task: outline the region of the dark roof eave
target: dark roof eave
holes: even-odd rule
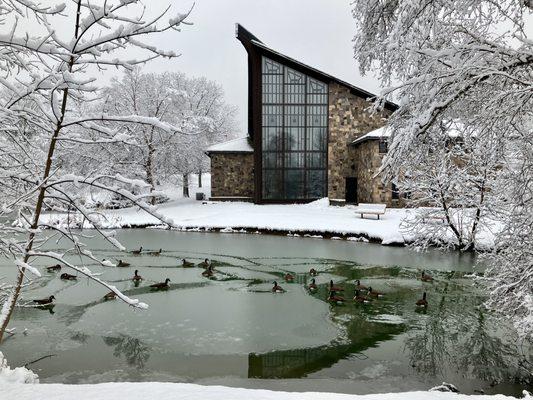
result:
[[[254,153],[252,149],[252,151],[246,151],[230,150],[226,151],[222,150],[217,150],[213,151],[206,151],[205,154],[210,157],[212,153],[213,154],[252,154]]]
[[[302,70],[307,74],[321,80],[329,82],[334,82],[348,88],[353,94],[366,100],[371,99],[377,99],[378,96],[365,90],[317,69],[303,63],[276,51],[270,48],[263,43],[255,36],[241,25],[237,23],[236,30],[236,34],[237,38],[247,49],[253,47],[257,49],[261,52],[282,60],[284,64],[288,65],[297,69]],[[386,101],[383,107],[393,112],[397,110],[399,106],[391,101]]]

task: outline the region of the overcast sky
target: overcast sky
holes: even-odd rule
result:
[[[237,118],[240,134],[246,134],[247,86],[247,56],[245,50],[235,36],[235,23],[239,22],[267,45],[280,52],[372,92],[379,90],[379,83],[374,77],[361,77],[353,57],[352,42],[355,27],[351,13],[350,0],[197,0],[189,19],[193,26],[184,26],[181,32],[166,35],[160,44],[166,49],[174,49],[183,55],[175,60],[158,60],[145,67],[146,71],[163,71],[168,70],[181,71],[193,76],[204,76],[221,84],[225,90],[227,101],[237,106],[239,111]],[[193,5],[193,0],[173,0],[174,10],[187,10]]]

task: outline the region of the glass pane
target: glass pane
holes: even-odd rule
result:
[[[294,152],[292,153],[285,153],[285,168],[304,168],[304,159],[305,153],[303,152]]]
[[[283,72],[282,67],[283,69],[282,65],[274,61],[267,58],[263,57],[263,73],[268,74],[282,74]]]
[[[263,152],[262,157],[263,164],[263,168],[267,169],[282,168],[283,164],[283,162],[282,164],[283,159],[282,157],[284,153],[280,152]]]
[[[263,170],[263,198],[272,200],[277,199],[283,199],[284,197],[282,189],[282,170]]]
[[[318,152],[316,153],[307,153],[307,165],[306,163],[307,168],[322,169],[326,167],[326,153],[322,152]]]
[[[297,128],[285,128],[285,140],[286,138],[285,146],[285,150],[301,150],[299,151],[305,150],[305,128],[301,127]]]
[[[263,151],[276,151],[274,150],[282,151],[282,137],[283,137],[281,128],[274,128],[265,127],[263,130],[263,134],[262,143]]]
[[[285,114],[285,126],[290,127],[305,127],[305,106],[284,106]]]
[[[326,144],[327,136],[327,128],[321,127],[323,128],[307,128],[307,150],[316,151],[325,151],[327,148],[327,142]]]
[[[304,199],[304,174],[305,170],[285,170],[285,182],[284,186],[285,192],[285,197],[288,199]]]
[[[308,170],[307,173],[307,195],[306,197],[310,199],[326,197],[326,170]]]

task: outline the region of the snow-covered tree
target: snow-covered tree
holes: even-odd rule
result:
[[[14,284],[2,284],[0,318],[0,342],[5,332],[22,289],[31,275],[39,277],[40,271],[32,265],[38,259],[47,259],[58,262],[105,286],[128,304],[137,308],[145,308],[146,304],[126,296],[94,275],[83,263],[90,262],[112,266],[110,262],[99,261],[81,242],[81,236],[69,230],[43,223],[42,214],[50,201],[67,211],[75,210],[98,229],[98,218],[83,206],[76,194],[67,189],[71,186],[90,186],[126,197],[148,212],[164,220],[146,200],[150,195],[134,195],[132,189],[148,186],[143,181],[130,179],[120,174],[89,171],[84,175],[74,175],[57,164],[57,151],[63,147],[126,142],[132,140],[128,133],[131,126],[139,124],[170,132],[180,131],[180,127],[140,115],[115,115],[103,112],[80,114],[73,112],[75,104],[94,100],[100,95],[96,76],[107,68],[122,68],[127,70],[158,57],[177,57],[176,53],[159,49],[148,43],[147,38],[160,33],[175,30],[186,20],[186,13],[169,17],[170,6],[161,13],[151,16],[139,0],[94,1],[77,0],[64,4],[53,1],[39,2],[31,0],[0,0],[0,117],[2,134],[0,141],[1,184],[0,199],[0,254],[12,259],[18,271]],[[70,243],[69,249],[59,253],[42,250],[43,243],[58,236]],[[111,233],[98,232],[119,249],[124,249]],[[80,262],[74,265],[66,256],[78,254]],[[127,57],[133,47],[139,58]],[[59,27],[68,26],[63,32]]]
[[[446,141],[447,132],[439,128],[448,121],[455,121],[476,134],[477,147],[472,156],[475,168],[469,172],[456,169],[436,173],[431,179],[443,180],[445,187],[459,187],[462,195],[454,204],[455,208],[466,209],[479,206],[479,219],[495,218],[505,226],[497,231],[495,253],[485,259],[491,264],[485,275],[491,294],[488,306],[513,318],[516,326],[522,334],[529,335],[533,332],[533,225],[530,218],[533,214],[531,151],[533,108],[533,44],[531,28],[533,2],[523,0],[447,0],[411,1],[355,0],[353,10],[357,31],[354,41],[355,55],[362,72],[375,71],[387,87],[383,92],[383,97],[397,102],[400,106],[391,119],[392,141],[384,166],[385,175],[390,179],[401,177],[404,169],[411,170],[431,152],[442,155],[425,160],[432,163],[422,168],[441,168],[448,153],[435,146]],[[481,191],[460,181],[467,176],[480,185],[486,185],[486,190]],[[468,160],[469,152],[463,151],[460,156]],[[445,234],[453,236],[449,225]],[[414,183],[412,196],[416,197]]]
[[[70,149],[62,155],[66,163],[79,165],[85,168],[97,168],[119,172],[128,171],[129,176],[145,180],[153,192],[159,184],[173,182],[183,179],[184,195],[188,188],[187,178],[190,173],[199,173],[209,171],[209,161],[204,152],[210,144],[224,140],[234,133],[234,109],[224,102],[224,94],[220,85],[202,78],[190,78],[181,73],[144,74],[137,68],[131,71],[127,71],[121,79],[114,79],[109,87],[105,89],[101,101],[91,107],[108,114],[119,115],[140,115],[151,118],[156,118],[179,128],[179,131],[166,131],[153,125],[133,125],[126,128],[130,141],[112,144],[95,144],[92,149]],[[114,128],[118,125],[112,122],[107,124],[107,128]],[[87,111],[79,110],[82,114]]]

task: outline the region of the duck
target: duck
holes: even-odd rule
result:
[[[315,277],[319,274],[318,273],[316,269],[312,268],[311,268],[309,272],[310,276]]]
[[[364,285],[361,285],[360,280],[356,280],[356,285],[355,287],[357,290],[366,291],[368,290],[368,287]]]
[[[417,300],[416,305],[418,307],[420,307],[427,308],[428,304],[428,301],[426,299],[426,292],[424,292],[423,295],[422,299]]]
[[[140,250],[134,250],[130,252],[135,255],[140,255],[142,252],[143,247],[142,246],[138,249]]]
[[[47,272],[51,272],[60,271],[61,269],[61,265],[59,264],[58,264],[51,266],[47,267]]]
[[[159,250],[155,251],[148,252],[148,254],[154,256],[158,256],[162,253],[162,249],[160,248]]]
[[[119,260],[116,266],[119,267],[128,267],[132,264],[122,261],[123,260]]]
[[[202,275],[205,277],[212,277],[214,273],[213,270],[212,266],[209,266],[207,269],[202,272]]]
[[[77,276],[72,275],[67,273],[63,273],[62,275],[61,273],[60,279],[67,280],[77,280]]]
[[[211,265],[211,263],[209,259],[207,258],[205,258],[204,261],[199,264],[199,266],[200,266],[206,269],[210,267]]]
[[[367,294],[372,297],[379,298],[379,297],[383,297],[384,294],[378,291],[374,291],[371,286],[369,287],[368,288],[368,292]]]
[[[284,277],[285,281],[288,283],[290,283],[294,281],[294,276],[292,274],[288,273],[286,273]]]
[[[333,280],[330,280],[330,283],[329,288],[330,292],[336,292],[343,291],[344,289],[340,287],[334,286]]]
[[[135,282],[142,280],[142,278],[139,274],[138,276],[138,270],[136,270],[134,271],[134,275],[132,279]]]
[[[150,285],[150,289],[151,288],[159,290],[163,289],[167,289],[169,288],[169,284],[170,280],[169,278],[165,278],[167,279],[163,282],[157,283]]]
[[[108,293],[104,296],[104,300],[112,300],[116,299],[116,295],[117,296],[115,292],[112,291]]]
[[[361,303],[370,303],[372,300],[360,294],[360,290],[358,289],[355,290],[355,295],[353,299],[355,301]]]
[[[41,299],[39,299],[31,300],[35,303],[39,305],[48,305],[54,302],[52,301],[55,300],[55,296],[52,295],[47,298]]]
[[[330,291],[328,296],[327,299],[328,301],[336,304],[339,305],[343,304],[345,300],[344,299],[342,296],[338,296],[335,291]]]
[[[433,282],[434,278],[430,275],[425,273],[424,269],[421,274],[421,281],[426,282]]]
[[[278,285],[277,281],[274,281],[273,284],[273,288],[270,290],[274,293],[282,293],[286,291],[282,288],[282,287]]]
[[[315,281],[314,277],[312,280],[311,278],[311,282],[308,286],[309,291],[316,291],[318,287],[317,286],[315,282]]]
[[[182,265],[185,269],[186,268],[194,267],[194,263],[186,260],[187,259],[182,259]]]

